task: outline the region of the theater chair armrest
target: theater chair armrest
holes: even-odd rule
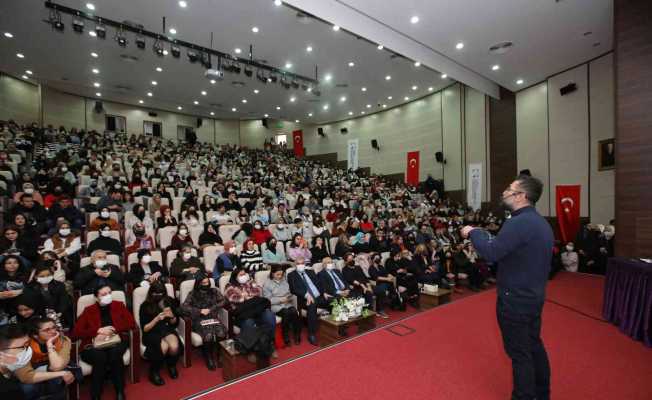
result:
[[[296,310],[299,310],[298,305],[298,300],[296,295],[292,295],[292,304]]]
[[[81,342],[80,340],[76,340],[71,343],[70,356],[70,361],[75,365],[79,367],[80,365],[80,354],[79,347]],[[76,378],[75,381],[72,385],[67,385],[68,393],[68,400],[78,400],[80,391],[80,383]]]
[[[178,324],[177,328],[177,332],[183,340],[184,347],[183,364],[185,368],[191,367],[191,358],[192,344],[191,340],[192,329],[192,325],[191,321],[189,317],[181,317]]]
[[[230,323],[229,325],[229,313],[226,309],[222,308],[221,307],[218,313],[218,317],[225,327],[228,335]]]
[[[130,330],[129,335],[130,361],[129,369],[130,379],[131,383],[135,383],[139,382],[139,374],[141,361],[140,346],[140,331],[138,327]]]

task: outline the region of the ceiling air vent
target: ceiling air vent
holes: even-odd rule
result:
[[[120,57],[123,61],[130,62],[135,62],[139,61],[139,58],[131,55],[125,54],[121,54]]]
[[[492,54],[503,54],[509,51],[513,46],[513,42],[509,41],[505,41],[507,42],[496,43],[498,44],[492,45],[489,49],[489,53]]]
[[[218,108],[222,108],[223,106],[223,104],[217,103],[211,103],[210,106],[213,107]]]
[[[335,88],[348,88],[349,86],[349,85],[345,83],[340,83],[342,84],[336,84]]]
[[[117,90],[125,92],[126,91],[132,91],[132,88],[128,86],[120,85],[116,85],[113,87]]]
[[[245,83],[241,81],[233,81],[232,84],[234,87],[244,87],[245,85]]]

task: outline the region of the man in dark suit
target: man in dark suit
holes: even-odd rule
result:
[[[340,270],[336,268],[331,258],[326,256],[322,261],[323,268],[317,275],[318,277],[324,292],[324,297],[330,301],[333,298],[348,297],[350,290]]]
[[[297,297],[299,309],[306,309],[307,313],[308,327],[308,339],[311,344],[317,345],[317,341],[315,336],[318,326],[318,321],[317,308],[328,308],[328,301],[323,294],[324,292],[318,279],[314,271],[305,269],[305,261],[301,256],[295,260],[296,270],[289,273],[287,277],[291,293]]]

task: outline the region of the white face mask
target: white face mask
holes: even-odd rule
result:
[[[100,214],[102,218],[109,218],[110,214],[108,211],[102,211]]]
[[[232,254],[236,254],[236,249],[235,247],[231,247],[229,250],[229,253]]]
[[[186,253],[184,252],[182,256],[185,261],[186,259],[186,261],[190,259],[192,255],[191,253]]]
[[[59,230],[59,234],[62,236],[66,236],[70,234],[71,230],[67,228],[64,228]]]
[[[249,280],[249,275],[248,275],[244,274],[246,275],[241,275],[237,277],[237,279],[240,284],[244,284],[248,282]]]
[[[34,190],[33,188],[26,188],[25,190],[24,188],[24,193],[29,194],[33,194]]]
[[[37,281],[39,284],[46,285],[53,281],[53,276],[49,276],[45,277],[37,277]]]
[[[101,236],[104,237],[109,237],[111,236],[111,232],[108,230],[104,230],[100,231]]]
[[[182,235],[187,235],[188,231],[185,229],[181,229],[180,231],[179,229],[179,234]]]
[[[99,259],[95,261],[95,266],[99,268],[101,268],[107,265],[107,263],[108,263],[106,259]]]
[[[111,293],[106,295],[100,297],[100,304],[105,306],[111,304],[113,300]]]
[[[256,227],[254,228],[258,230],[262,229],[262,225],[257,224],[253,227]]]
[[[330,263],[326,265],[327,270],[333,270],[335,266],[333,265],[335,264]]]
[[[144,255],[141,260],[143,263],[147,263],[151,262],[152,257],[150,256],[152,255]]]
[[[305,265],[303,264],[300,264],[296,265],[296,267],[297,271],[301,272],[305,271]]]
[[[28,348],[15,355],[11,355],[17,359],[13,364],[9,364],[5,365],[5,368],[12,372],[13,372],[24,367],[30,363],[32,356],[32,350],[30,346]]]

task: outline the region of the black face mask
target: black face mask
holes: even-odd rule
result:
[[[210,285],[202,285],[198,288],[200,288],[200,290],[206,291],[210,290]]]
[[[164,297],[164,293],[152,293],[152,298],[156,300],[159,300],[163,298]]]

